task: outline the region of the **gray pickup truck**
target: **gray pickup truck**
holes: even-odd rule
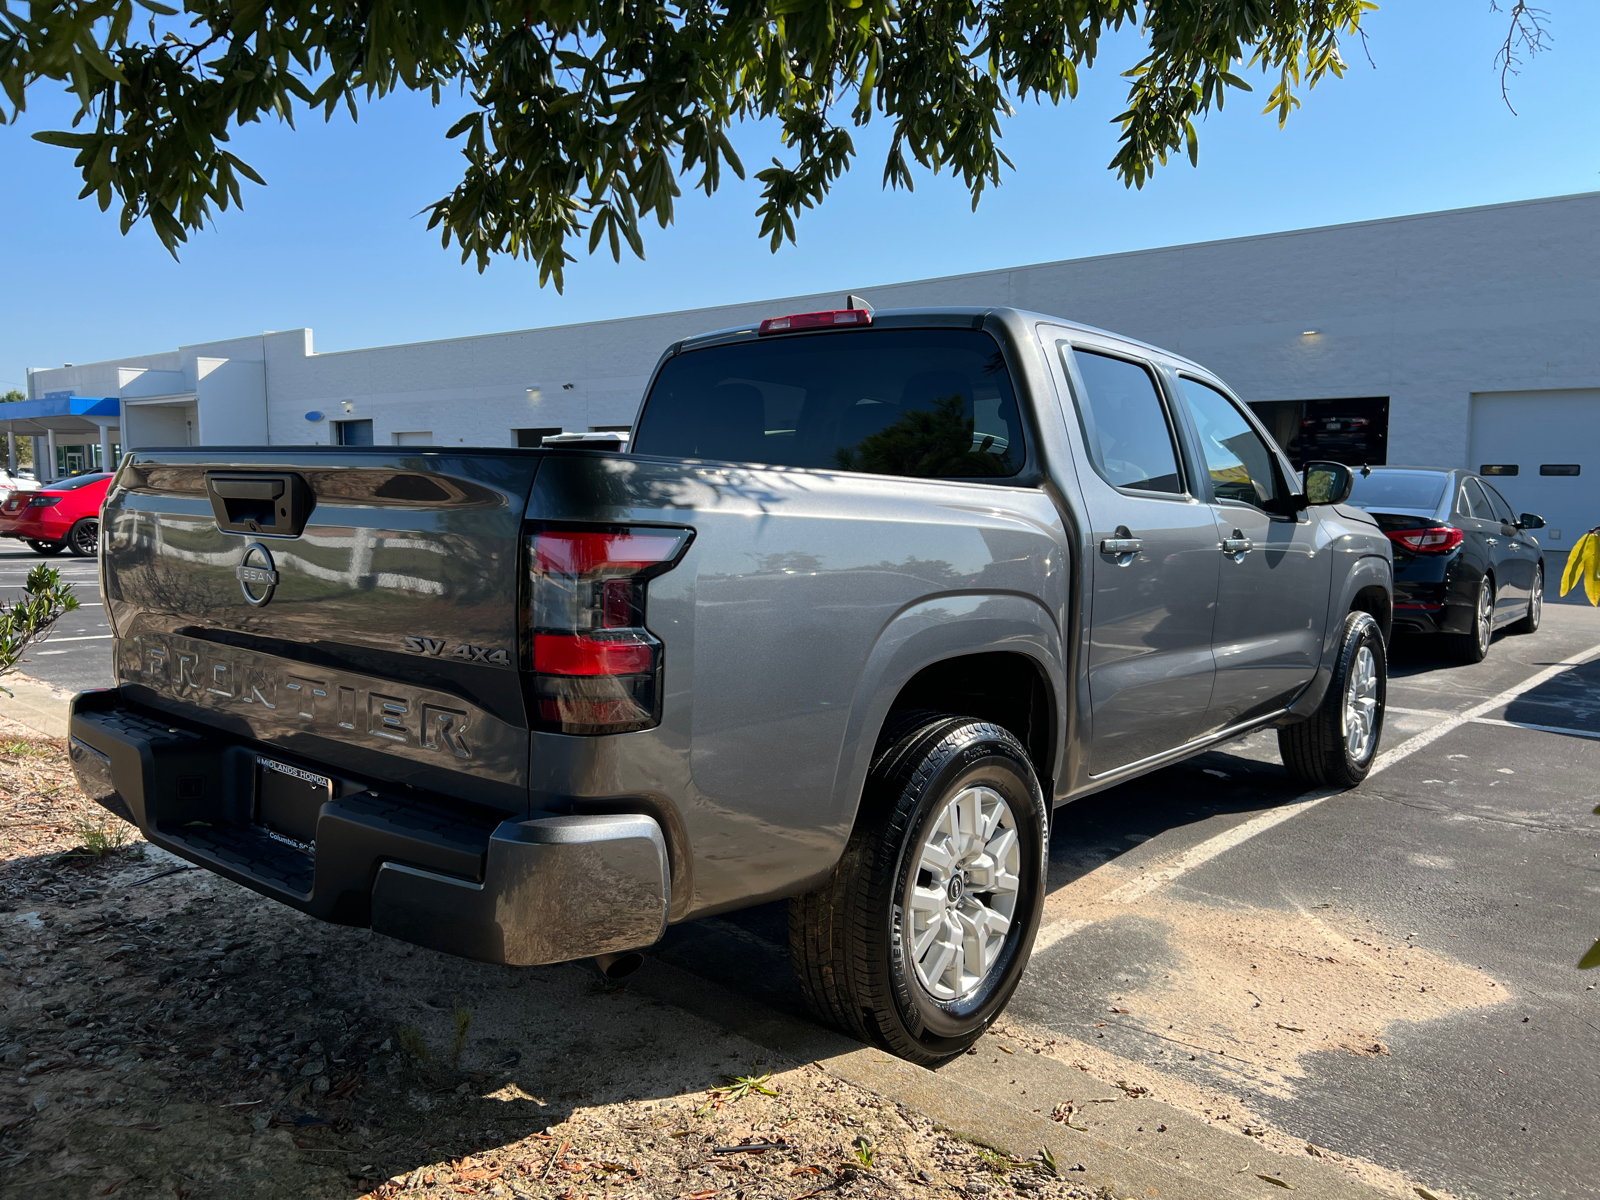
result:
[[[1339,464],[1311,464],[1302,480],[1244,406],[1205,369],[1154,348],[1050,317],[1007,309],[847,311],[788,316],[682,341],[666,350],[649,385],[629,450],[292,447],[137,450],[122,463],[103,509],[101,560],[119,686],[74,701],[70,749],[82,788],[172,853],[312,915],[479,960],[532,965],[633,951],[658,941],[668,923],[788,898],[795,974],[822,1017],[901,1056],[931,1064],[965,1049],[999,1013],[1019,982],[1041,917],[1052,816],[1065,803],[1271,725],[1291,775],[1313,786],[1353,786],[1368,772],[1382,731],[1392,587],[1390,542],[1348,498],[1352,475]]]

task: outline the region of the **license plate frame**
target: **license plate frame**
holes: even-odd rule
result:
[[[257,755],[255,765],[256,783],[253,819],[256,826],[270,838],[309,856],[315,856],[315,835],[316,821],[322,805],[333,798],[333,782],[331,778],[281,761]]]

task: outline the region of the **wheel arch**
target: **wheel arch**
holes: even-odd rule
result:
[[[924,708],[990,720],[1011,731],[1027,748],[1046,798],[1050,797],[1062,747],[1060,699],[1064,688],[1064,653],[1060,634],[1050,613],[1034,598],[1013,594],[969,594],[924,601],[905,610],[888,623],[876,641],[860,678],[835,778],[836,809],[852,829],[858,817],[866,778],[881,731],[896,712]],[[1025,689],[1019,698],[1004,695],[1008,686]]]

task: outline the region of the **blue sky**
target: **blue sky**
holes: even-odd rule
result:
[[[274,329],[311,326],[318,350],[332,350],[574,322],[820,290],[862,289],[877,283],[1471,205],[1600,190],[1600,104],[1592,58],[1600,47],[1600,6],[1584,0],[1548,0],[1555,45],[1512,81],[1516,117],[1503,105],[1493,59],[1505,22],[1484,0],[1393,0],[1368,18],[1370,57],[1351,45],[1347,77],[1317,87],[1284,131],[1258,111],[1268,88],[1237,98],[1202,128],[1200,166],[1174,161],[1140,192],[1126,189],[1107,171],[1125,87],[1118,74],[1141,55],[1129,36],[1111,45],[1071,106],[1023,109],[1006,124],[1003,146],[1017,166],[973,213],[959,182],[922,175],[913,194],[880,189],[882,134],[858,135],[861,158],[823,207],[800,220],[799,243],[772,255],[757,235],[755,188],[732,180],[712,199],[686,193],[673,228],[647,232],[647,261],[583,258],[569,268],[565,295],[540,286],[531,263],[502,261],[481,275],[427,232],[418,211],[455,183],[457,154],[443,136],[453,112],[411,97],[388,99],[366,110],[359,124],[302,117],[299,131],[258,126],[239,133],[234,146],[269,182],[192,239],[175,264],[144,226],[123,238],[112,214],[82,200],[70,153],[31,141],[32,130],[63,126],[71,111],[60,98],[40,92],[21,124],[0,128],[7,186],[0,190],[0,220],[8,233],[0,354],[0,388],[24,385],[25,367],[91,361]],[[781,150],[765,129],[751,129],[736,143],[751,174]]]

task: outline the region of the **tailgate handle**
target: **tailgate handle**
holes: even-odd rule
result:
[[[213,477],[210,482],[216,495],[225,499],[258,500],[275,500],[284,494],[285,486],[282,478],[259,478]]]
[[[212,506],[218,528],[224,531],[256,535],[294,537],[301,533],[315,505],[314,494],[302,477],[293,472],[208,472],[205,477],[207,494]]]

